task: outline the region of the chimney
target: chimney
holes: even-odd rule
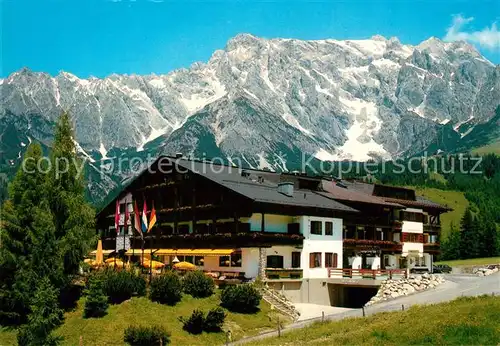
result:
[[[293,197],[294,189],[294,184],[291,182],[282,182],[278,184],[278,192],[287,196],[292,197]]]

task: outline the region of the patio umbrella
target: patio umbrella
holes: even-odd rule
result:
[[[176,269],[185,270],[195,270],[196,268],[197,267],[193,264],[188,262],[180,262],[175,264],[172,266]]]
[[[122,260],[118,259],[116,259],[116,267],[118,267],[122,268],[124,266],[124,262]],[[111,267],[115,266],[115,262],[113,257],[112,259],[113,260],[109,262],[107,261],[106,260],[106,265]]]
[[[152,267],[153,269],[157,269],[165,266],[165,264],[161,262],[152,260],[154,261],[145,260],[143,265],[147,268]]]
[[[95,263],[96,265],[100,265],[103,264],[103,253],[102,244],[102,240],[99,239],[98,241],[96,253],[96,258]]]
[[[115,257],[111,257],[107,259],[106,258],[105,263],[114,263],[115,261]],[[118,261],[121,259],[116,258],[116,261]]]

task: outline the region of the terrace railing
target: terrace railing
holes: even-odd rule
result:
[[[386,270],[378,269],[375,270],[371,269],[363,269],[341,268],[327,268],[329,278],[333,278],[338,277],[356,279],[391,279],[395,277],[408,277],[408,273],[406,269],[390,269]]]

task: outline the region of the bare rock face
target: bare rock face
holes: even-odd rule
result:
[[[326,40],[306,41],[291,39],[265,39],[242,33],[228,41],[224,49],[215,51],[207,63],[194,63],[189,68],[176,70],[166,75],[112,75],[105,78],[82,79],[67,72],[54,76],[23,69],[2,80],[0,86],[0,129],[5,165],[16,165],[26,145],[35,139],[50,147],[54,122],[63,109],[70,111],[75,125],[77,142],[81,154],[95,161],[95,170],[99,172],[102,160],[144,152],[152,154],[182,152],[187,156],[237,158],[253,167],[283,170],[300,160],[303,154],[311,155],[321,160],[359,160],[404,157],[420,152],[437,142],[432,150],[450,150],[436,139],[442,138],[444,130],[451,132],[457,141],[470,135],[474,128],[491,120],[500,101],[500,67],[492,64],[467,43],[448,43],[432,38],[416,46],[402,44],[395,38],[388,39],[378,36],[363,40]],[[94,188],[99,191],[101,181],[96,181]],[[125,177],[113,177],[115,184]]]

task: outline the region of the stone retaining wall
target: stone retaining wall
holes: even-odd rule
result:
[[[437,286],[446,280],[441,275],[431,274],[424,274],[422,275],[411,275],[408,279],[388,280],[383,281],[377,293],[365,306],[369,306],[381,301],[385,301],[414,293],[418,291],[423,291]]]

